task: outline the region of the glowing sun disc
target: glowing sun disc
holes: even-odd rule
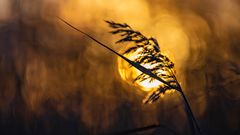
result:
[[[141,71],[140,71],[134,67],[130,67],[130,65],[125,61],[121,58],[118,58],[117,63],[118,61],[118,71],[121,78],[125,81],[130,84],[133,84],[133,82],[133,81],[136,77],[142,73]],[[146,79],[146,80],[139,82],[141,81],[137,81],[134,83],[134,85],[138,87],[142,90],[148,92],[146,91],[150,91],[162,84],[160,81],[156,80],[150,81],[150,79]],[[124,55],[131,60],[132,60],[137,57],[137,53],[130,53],[132,54]],[[147,68],[151,65],[142,65]]]

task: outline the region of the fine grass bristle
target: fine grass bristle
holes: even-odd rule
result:
[[[135,53],[139,49],[142,51],[138,51],[138,54],[142,54],[137,56],[133,61],[143,65],[146,64],[150,64],[152,67],[147,69],[149,70],[155,74],[156,74],[174,87],[178,87],[178,84],[176,79],[175,78],[172,70],[174,69],[174,63],[166,56],[161,53],[159,44],[158,43],[156,39],[152,37],[148,38],[147,37],[143,35],[138,31],[133,30],[130,26],[124,23],[125,24],[116,23],[112,21],[106,21],[109,25],[110,27],[114,29],[114,30],[110,32],[113,34],[120,34],[122,38],[115,43],[119,43],[130,42],[134,43],[134,46],[132,46],[126,49],[123,54]],[[158,86],[158,88],[144,99],[145,103],[151,103],[157,100],[160,95],[160,94],[164,94],[164,91],[172,89],[167,84],[163,84],[160,86]],[[141,82],[148,79],[152,81],[155,79],[143,73],[142,73],[134,79],[134,82],[138,81]]]

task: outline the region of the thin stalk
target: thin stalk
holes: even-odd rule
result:
[[[187,114],[187,118],[189,122],[189,125],[191,130],[191,134],[195,135],[196,134],[201,134],[201,131],[199,126],[196,120],[191,108],[187,99],[181,87],[181,86],[178,81],[175,82],[177,82],[178,90],[183,100],[186,114]],[[177,80],[176,76],[174,74],[172,70],[170,70],[170,72],[175,80]],[[196,131],[197,129],[197,133]]]
[[[106,45],[97,40],[88,34],[75,27],[64,20],[58,17],[59,21],[60,20],[72,28],[79,32],[83,34],[97,43],[108,50],[117,55],[126,61],[131,65],[133,66],[142,72],[159,81],[165,84],[171,88],[173,89],[177,89],[178,88],[171,86],[169,82],[167,82],[159,77],[151,71],[143,66],[136,62],[132,61],[126,57],[120,54],[112,49]]]
[[[199,126],[195,118],[190,106],[188,101],[184,93],[181,88],[180,86],[179,91],[182,97],[184,103],[186,114],[187,112],[187,117],[189,121],[190,128],[193,135],[197,135],[201,134],[201,131]]]

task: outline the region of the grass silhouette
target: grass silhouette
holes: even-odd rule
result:
[[[106,21],[109,25],[109,26],[115,30],[110,32],[113,34],[120,34],[124,37],[115,43],[131,42],[135,42],[135,46],[129,48],[123,53],[125,54],[141,49],[141,54],[138,58],[133,61],[115,51],[104,44],[83,31],[75,27],[66,21],[58,17],[58,19],[77,31],[85,35],[89,38],[108,50],[115,54],[123,59],[131,65],[142,72],[135,80],[139,80],[141,81],[145,79],[150,78],[151,80],[155,79],[163,83],[156,91],[154,91],[145,98],[144,103],[151,103],[157,100],[161,93],[165,93],[166,90],[170,90],[172,89],[178,91],[182,97],[185,106],[185,110],[187,114],[192,135],[202,134],[200,129],[194,116],[188,101],[180,85],[175,76],[173,71],[174,65],[167,56],[162,55],[158,44],[156,39],[152,38],[148,38],[144,36],[139,32],[134,30],[128,25],[126,23],[120,24],[122,23],[116,23],[112,21]],[[147,68],[141,65],[141,64],[145,63],[156,64],[153,68]]]

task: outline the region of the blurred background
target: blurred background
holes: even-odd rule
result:
[[[235,135],[240,134],[240,47],[240,0],[203,0],[199,1],[189,0],[147,0],[49,0],[0,0],[0,135],[87,135],[116,134],[120,132],[152,125],[161,125],[161,127],[138,133],[146,135],[153,135],[162,134],[166,135],[179,134],[186,135],[190,133],[188,124],[181,99],[178,93],[166,95],[153,104],[147,105],[142,104],[142,100],[147,93],[121,78],[118,72],[118,57],[59,21],[56,16],[60,17],[93,36],[115,50],[120,51],[123,46],[113,44],[119,37],[109,34],[110,29],[103,20],[111,20],[122,23],[127,23],[135,29],[140,31],[148,37],[152,36],[157,39],[163,52],[169,55],[176,65],[177,76],[184,90],[199,124],[203,132],[207,135]]]

